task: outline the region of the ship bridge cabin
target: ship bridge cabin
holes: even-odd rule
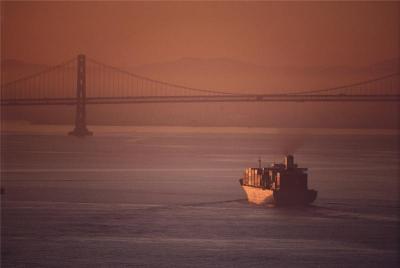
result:
[[[273,164],[269,167],[250,168],[246,168],[244,174],[242,183],[244,185],[261,188],[273,190],[281,190],[285,191],[298,190],[305,190],[308,188],[307,183],[307,168],[300,168],[294,163],[294,159],[292,155],[286,155],[284,163]]]

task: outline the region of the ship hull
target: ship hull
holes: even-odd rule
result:
[[[274,201],[273,195],[273,191],[271,190],[254,187],[245,185],[242,185],[242,187],[247,196],[248,201],[252,203],[260,205],[262,204],[273,203]]]
[[[303,191],[275,191],[273,196],[274,198],[274,202],[278,205],[288,205],[292,206],[301,205],[307,205],[311,203],[315,200],[317,195],[317,191],[313,190],[305,190]]]
[[[306,205],[312,203],[316,198],[317,192],[313,190],[308,190],[297,192],[289,192],[277,191],[244,185],[241,185],[246,195],[249,202],[259,205],[271,203],[278,205],[289,205],[293,206],[300,205]]]

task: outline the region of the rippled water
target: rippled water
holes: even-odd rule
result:
[[[119,128],[112,130],[94,127],[95,136],[82,139],[66,136],[58,129],[43,135],[39,131],[2,134],[2,185],[7,191],[2,197],[2,267],[265,267],[270,265],[280,267],[397,267],[399,244],[399,164],[398,135],[388,132],[370,131],[274,130],[187,128]],[[244,168],[257,165],[259,155],[265,164],[280,161],[284,153],[293,150],[298,165],[309,168],[309,187],[319,191],[317,200],[312,206],[303,208],[280,208],[248,204],[238,182]]]

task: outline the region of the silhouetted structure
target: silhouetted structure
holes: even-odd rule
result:
[[[90,136],[94,134],[88,130],[86,124],[86,66],[85,55],[78,55],[77,62],[77,84],[76,107],[76,111],[75,126],[74,130],[68,134],[71,135],[81,137]]]
[[[303,205],[312,203],[316,199],[317,191],[308,189],[308,181],[307,168],[299,168],[294,162],[294,157],[291,155],[286,155],[284,163],[273,164],[269,167],[247,168],[244,173],[244,177],[239,180],[241,185],[247,196],[249,202],[260,204],[269,202],[273,202],[278,205]]]
[[[28,106],[43,105],[71,105],[76,106],[75,129],[68,134],[76,136],[85,136],[93,134],[87,129],[86,120],[86,105],[103,104],[156,103],[220,102],[351,102],[400,102],[400,73],[395,73],[361,82],[332,88],[293,92],[281,94],[236,94],[221,91],[188,87],[156,80],[135,74],[98,62],[79,54],[77,63],[75,58],[32,75],[1,85],[1,105],[17,106],[22,105]]]

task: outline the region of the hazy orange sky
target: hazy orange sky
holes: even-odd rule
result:
[[[37,63],[54,64],[73,57],[80,52],[104,62],[118,66],[130,66],[174,60],[184,57],[211,58],[229,58],[269,66],[293,65],[298,66],[323,65],[368,65],[379,61],[398,57],[400,44],[400,2],[375,3],[367,2],[336,2],[332,3],[312,2],[253,2],[249,3],[239,2],[154,2],[148,3],[134,2],[3,2],[2,11],[2,59],[10,58]]]

